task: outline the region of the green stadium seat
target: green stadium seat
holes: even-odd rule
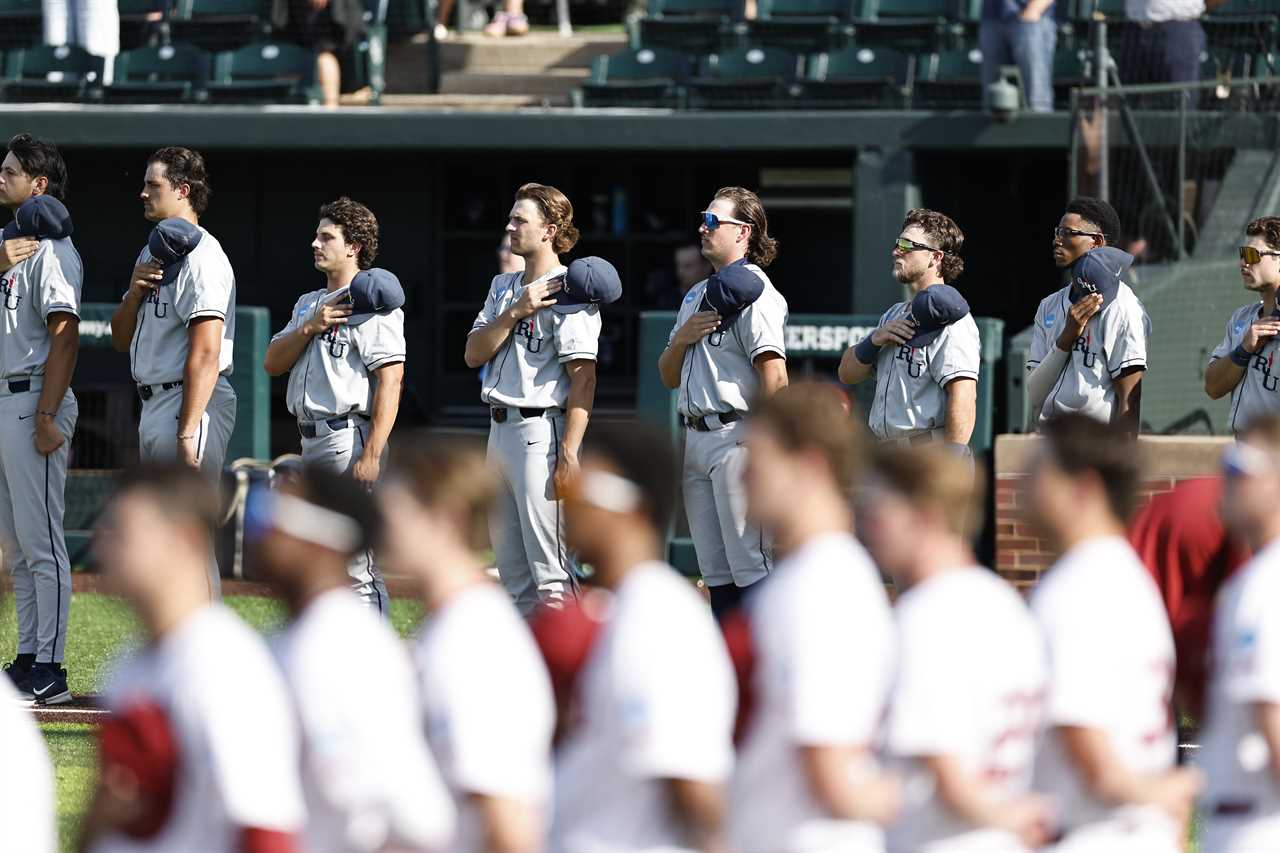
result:
[[[19,48],[39,44],[42,39],[42,13],[41,0],[0,0],[0,49]]]
[[[648,14],[637,22],[638,46],[657,47],[662,46],[694,53],[708,53],[718,49],[728,34],[732,19],[740,17],[741,0],[649,0]]]
[[[798,78],[802,65],[802,57],[792,52],[773,48],[750,47],[738,48],[707,56],[700,60],[697,74],[687,85],[690,106],[709,109],[764,109],[778,107],[790,96],[790,87]]]
[[[122,50],[132,50],[159,39],[159,31],[158,22],[148,20],[149,16],[159,10],[166,19],[172,15],[172,0],[118,0],[118,8],[120,20],[120,45]]]
[[[1055,50],[1053,61],[1053,78],[1054,100],[1058,109],[1067,109],[1070,103],[1070,92],[1072,88],[1091,86],[1095,82],[1092,78],[1092,64],[1089,60],[1092,56],[1081,47],[1063,46]]]
[[[889,47],[906,52],[931,52],[943,49],[962,32],[960,0],[857,0],[858,4],[854,21],[856,45],[871,47]]]
[[[757,20],[742,23],[743,34],[750,44],[776,47],[805,52],[823,51],[833,49],[848,43],[853,35],[851,22],[852,6],[850,0],[759,0]]]
[[[210,54],[194,45],[180,44],[147,47],[121,53],[115,59],[113,83],[104,89],[104,100],[111,103],[145,103],[178,102],[202,99],[211,66]]]
[[[1232,51],[1244,54],[1265,54],[1277,49],[1277,35],[1280,30],[1280,0],[1229,0],[1224,4],[1216,8],[1202,20],[1207,46],[1211,52]]]
[[[296,103],[305,101],[307,97],[306,89],[314,77],[315,58],[312,52],[297,45],[287,43],[263,42],[246,46],[235,51],[219,53],[214,60],[213,77],[206,90],[209,103]]]
[[[626,50],[616,54],[597,57],[593,62],[589,79],[582,85],[582,105],[589,107],[673,107],[678,105],[679,95],[678,86],[688,75],[692,60],[684,53],[664,48],[641,48]]]
[[[889,48],[848,47],[839,51],[810,57],[806,65],[806,72],[796,99],[805,106],[857,109],[862,108],[903,108],[911,77],[911,57]]]
[[[981,109],[985,105],[981,81],[982,55],[978,49],[953,49],[918,58],[916,68],[916,79],[913,89],[912,105],[916,107],[930,109]]]
[[[177,0],[170,26],[173,40],[192,44],[210,51],[234,50],[260,38],[267,32],[270,15],[270,0]]]
[[[40,46],[6,52],[4,65],[6,81],[0,88],[0,99],[11,102],[39,102],[78,101],[90,97],[100,89],[105,63],[102,57],[95,56],[78,46]]]

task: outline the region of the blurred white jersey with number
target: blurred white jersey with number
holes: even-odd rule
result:
[[[551,743],[555,721],[555,706],[549,676],[529,629],[502,588],[482,582],[459,591],[427,619],[414,653],[422,684],[426,733],[459,810],[458,834],[449,848],[460,853],[485,851],[486,842],[477,812],[467,797],[474,794],[526,803],[545,822],[551,791]]]
[[[141,841],[118,834],[107,836],[90,848],[96,853],[130,853],[134,851],[200,851],[204,853],[240,853],[245,827],[300,835],[305,815],[299,772],[298,730],[280,674],[260,636],[221,604],[211,604],[194,613],[160,639],[143,648],[110,677],[105,696],[107,709],[116,714],[127,714],[135,707],[152,707],[163,715],[178,751],[176,790],[170,815],[156,836]]]
[[[1212,659],[1215,663],[1209,691],[1207,723],[1198,757],[1207,782],[1203,797],[1205,818],[1202,853],[1247,853],[1251,851],[1280,851],[1280,792],[1272,767],[1274,761],[1254,714],[1256,704],[1280,705],[1280,612],[1275,607],[1280,598],[1280,543],[1273,543],[1258,553],[1219,593],[1213,624]]]
[[[22,706],[9,678],[0,673],[0,828],[0,850],[22,851],[26,853],[53,853],[57,848],[53,769],[46,744],[29,711]]]
[[[861,766],[850,766],[849,773],[874,772],[873,750],[887,699],[893,659],[891,614],[882,581],[863,547],[849,534],[829,534],[814,539],[784,560],[748,603],[754,658],[753,689],[757,700],[734,775],[729,813],[732,848],[741,853],[795,853],[821,849],[873,853],[883,850],[883,832],[874,824],[833,819],[815,798],[799,757],[806,746],[862,747],[869,751]]]
[[[578,680],[579,721],[557,756],[555,806],[549,853],[604,853],[608,851],[693,851],[696,847],[673,810],[666,780],[675,779],[720,784],[728,778],[733,762],[732,734],[736,693],[731,663],[721,634],[708,607],[689,582],[664,563],[652,562],[634,567],[616,589],[608,616]]]
[[[1026,850],[1019,840],[1007,832],[973,826],[957,818],[936,794],[933,777],[918,760],[929,756],[951,756],[974,779],[987,786],[991,796],[1011,799],[1030,791],[1035,748],[1042,729],[1047,674],[1041,637],[1026,607],[1012,586],[988,570],[974,565],[945,572],[907,590],[896,603],[899,667],[892,695],[886,749],[891,758],[904,764],[907,774],[903,810],[887,834],[890,853],[1008,853]]]
[[[1116,806],[1100,801],[1087,789],[1052,728],[1081,727],[1104,732],[1116,757],[1135,773],[1157,773],[1171,769],[1176,757],[1176,735],[1170,706],[1176,652],[1166,612],[1153,578],[1126,541],[1119,535],[1088,540],[1067,551],[1049,571],[1034,593],[1031,606],[1049,648],[1050,674],[1046,740],[1036,762],[1036,790],[1051,796],[1059,830],[1067,834],[1059,850],[1139,849],[1156,853],[1182,851],[1182,839],[1172,820],[1154,807]]]
[[[311,602],[274,643],[302,732],[302,785],[308,814],[304,848],[311,853],[368,853],[385,850],[446,850],[454,828],[454,806],[430,752],[420,724],[418,690],[407,650],[390,628],[346,587],[325,592]],[[353,689],[353,672],[371,689]]]

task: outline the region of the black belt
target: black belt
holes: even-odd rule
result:
[[[183,379],[171,382],[161,383],[157,385],[138,385],[138,391],[140,398],[144,401],[149,400],[159,390],[169,390],[183,386]]]
[[[1253,813],[1257,804],[1251,800],[1221,800],[1211,805],[1211,815],[1218,817],[1238,817],[1247,816]]]
[[[714,413],[701,417],[684,416],[682,420],[685,426],[696,431],[705,432],[713,431],[705,422],[710,418],[717,418],[723,426],[742,420],[743,416],[741,412],[735,411],[721,413]]]
[[[323,421],[332,431],[340,431],[351,427],[354,422],[354,418],[347,416],[341,416],[328,419]],[[299,421],[298,424],[299,431],[302,437],[310,439],[317,437],[317,430],[316,425],[319,421]]]
[[[507,421],[512,411],[518,412],[521,417],[526,419],[542,417],[548,410],[543,408],[526,408],[510,409],[506,407],[491,407],[491,417],[494,422],[499,423],[503,423]]]
[[[27,392],[31,390],[31,379],[8,381],[7,385],[9,393],[14,394]]]

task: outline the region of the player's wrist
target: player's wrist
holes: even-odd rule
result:
[[[1248,349],[1241,342],[1229,355],[1230,361],[1240,367],[1247,368],[1253,357],[1256,353]]]

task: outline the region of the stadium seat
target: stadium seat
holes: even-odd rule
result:
[[[121,53],[115,59],[113,83],[104,89],[104,100],[115,103],[144,103],[177,102],[202,99],[210,70],[210,54],[199,48],[185,43],[142,48]]]
[[[760,0],[757,19],[741,25],[745,37],[750,44],[783,48],[803,52],[827,51],[849,43],[853,34],[851,23],[852,6],[850,0]]]
[[[235,51],[219,53],[214,60],[213,78],[207,87],[208,100],[212,103],[297,103],[307,100],[306,88],[312,81],[315,62],[312,52],[299,46],[287,43],[265,42],[246,46]]]
[[[1091,78],[1092,71],[1091,54],[1080,47],[1065,46],[1055,49],[1053,64],[1053,79],[1054,101],[1057,109],[1067,109],[1070,103],[1070,92],[1072,88],[1092,86],[1095,81]]]
[[[1224,4],[1215,8],[1202,21],[1208,48],[1211,52],[1232,51],[1249,54],[1265,54],[1277,48],[1277,34],[1280,29],[1280,0],[1229,0]]]
[[[915,107],[931,109],[980,109],[985,105],[981,82],[982,54],[978,49],[954,49],[940,52],[917,59],[916,78],[912,95],[912,103]]]
[[[756,109],[778,107],[790,94],[789,87],[795,82],[801,70],[802,59],[799,55],[780,49],[752,47],[734,49],[705,57],[700,61],[697,75],[687,85],[690,106],[711,109]]]
[[[0,0],[0,49],[19,48],[39,44],[42,38],[42,13],[41,0]]]
[[[161,22],[148,20],[149,16],[158,11],[162,13],[162,19],[168,19],[172,13],[172,0],[117,0],[120,20],[120,46],[122,50],[130,50],[159,42]]]
[[[269,0],[177,0],[171,25],[172,36],[175,42],[189,43],[210,51],[234,50],[260,38],[267,32],[270,15]]]
[[[856,43],[860,46],[877,47],[889,47],[906,52],[927,53],[944,49],[962,30],[960,0],[857,0],[859,5],[854,21]]]
[[[11,102],[33,102],[78,101],[97,94],[101,85],[105,61],[77,46],[40,46],[6,52],[4,61],[5,81],[0,88],[0,99]]]
[[[903,107],[911,78],[911,57],[888,48],[849,47],[839,51],[811,57],[807,63],[806,72],[796,99],[805,106],[844,108],[877,108],[894,109]]]
[[[711,53],[719,48],[727,35],[732,18],[737,17],[741,6],[740,0],[649,0],[648,14],[638,21],[638,42],[640,46],[649,47],[663,46],[693,53]]]
[[[597,57],[593,62],[589,79],[581,87],[583,107],[673,107],[678,105],[679,95],[677,87],[688,75],[691,59],[683,53],[663,48],[640,48],[626,50],[616,54]]]

